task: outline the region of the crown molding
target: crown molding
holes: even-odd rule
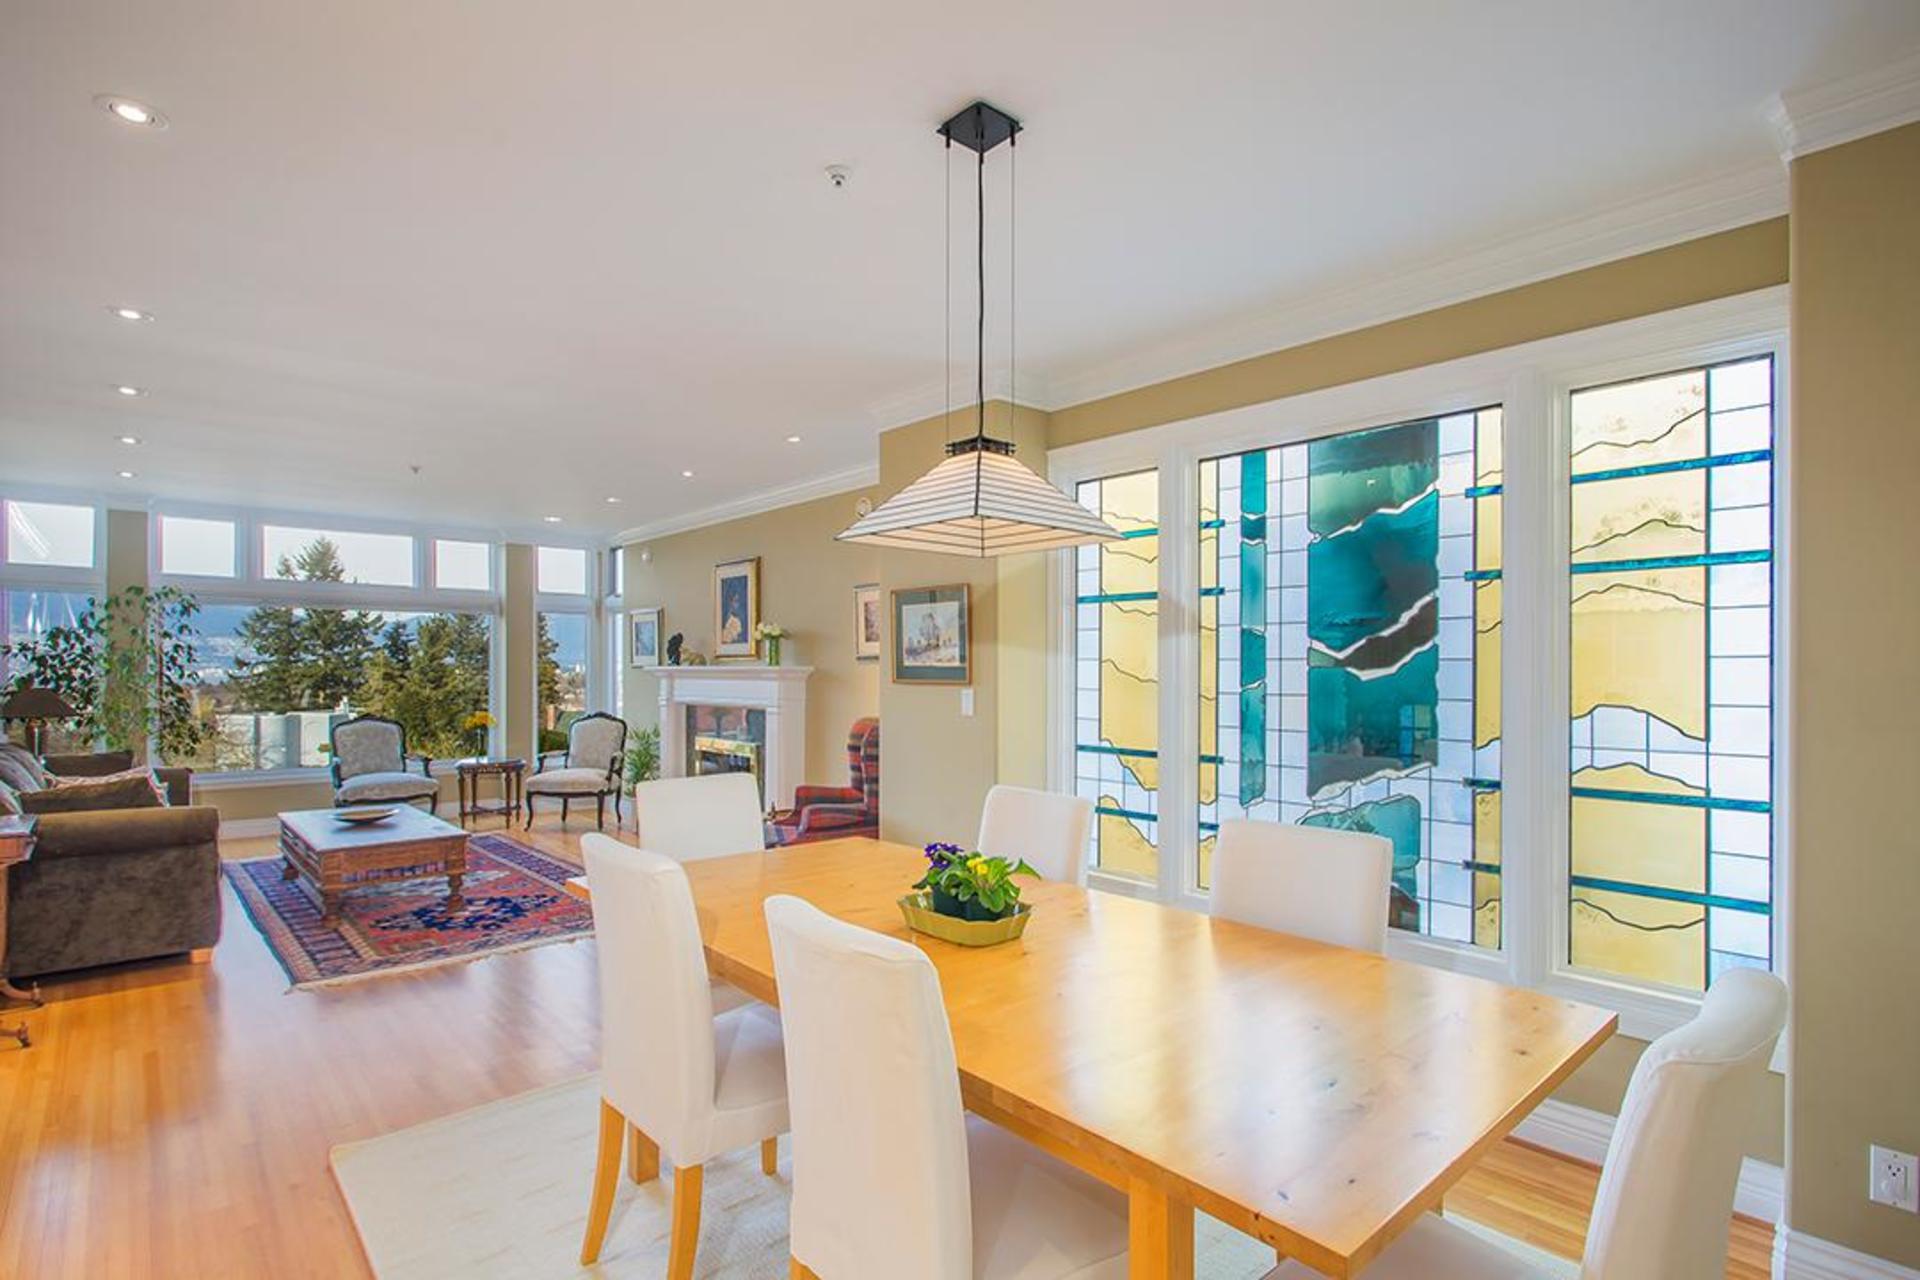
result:
[[[1920,120],[1920,52],[1905,58],[1861,74],[1809,88],[1776,94],[1766,106],[1765,115],[1776,136],[1782,163],[1790,163],[1801,156]]]
[[[950,412],[956,415],[972,412],[977,402],[970,379],[962,386],[956,386],[961,398],[953,399],[946,384],[925,385],[904,393],[869,403],[867,411],[877,431],[881,433]],[[1016,381],[1004,366],[988,370],[986,397],[989,402],[1002,401],[1049,410],[1058,401],[1046,379],[1035,371],[1020,371]]]
[[[611,545],[620,546],[692,530],[877,484],[879,477],[878,459],[862,465],[761,491],[711,506],[631,527],[613,536]]]
[[[1785,174],[1770,161],[1689,182],[1487,244],[1473,251],[1433,259],[1355,283],[1300,294],[1278,304],[1121,357],[1052,374],[1043,408],[1057,409],[1416,314],[1781,215],[1788,208]]]

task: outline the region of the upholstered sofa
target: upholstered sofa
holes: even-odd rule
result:
[[[167,807],[98,809],[40,814],[32,858],[10,869],[6,971],[15,978],[201,950],[215,946],[221,930],[217,809],[191,805],[191,771],[159,768],[155,773],[169,794]],[[64,777],[97,776],[122,771],[132,764],[125,752],[82,756],[48,756],[47,771]]]
[[[880,730],[878,718],[868,717],[854,722],[847,741],[849,784],[846,788],[803,785],[796,789],[794,807],[768,824],[767,832],[770,844],[786,845],[853,836],[877,837],[879,828]]]

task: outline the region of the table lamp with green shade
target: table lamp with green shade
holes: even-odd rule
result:
[[[31,739],[30,748],[36,757],[43,755],[42,749],[45,725],[48,720],[67,720],[77,716],[78,712],[55,691],[41,687],[27,686],[15,691],[0,704],[0,721],[23,720],[28,722]]]

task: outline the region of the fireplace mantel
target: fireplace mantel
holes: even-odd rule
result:
[[[790,809],[796,788],[806,777],[806,682],[813,668],[797,666],[740,665],[662,666],[650,669],[658,681],[662,776],[672,777],[685,775],[687,706],[753,707],[766,712],[766,743],[764,761],[765,794],[769,805]]]

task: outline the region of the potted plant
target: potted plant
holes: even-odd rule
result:
[[[1038,877],[1038,873],[1024,861],[966,851],[951,843],[937,842],[924,846],[929,867],[912,892],[899,901],[909,928],[963,945],[984,946],[1020,937],[1032,910],[1021,898],[1021,889],[1014,876]]]
[[[650,726],[635,733],[626,751],[624,773],[629,794],[638,783],[658,779],[660,771],[660,734],[658,726]]]
[[[144,758],[150,742],[164,758],[189,759],[206,737],[207,728],[197,713],[193,693],[199,634],[194,619],[200,608],[192,595],[169,585],[150,590],[135,586],[109,595],[87,607],[73,623],[52,628],[43,636],[17,641],[6,649],[12,689],[33,686],[53,689],[78,711],[77,726],[83,739]]]
[[[466,716],[462,723],[462,730],[469,735],[475,756],[484,757],[488,754],[489,734],[495,723],[495,719],[487,710],[477,710]]]
[[[766,666],[779,666],[781,662],[781,643],[788,633],[777,623],[762,621],[755,626],[754,639],[764,646]]]

